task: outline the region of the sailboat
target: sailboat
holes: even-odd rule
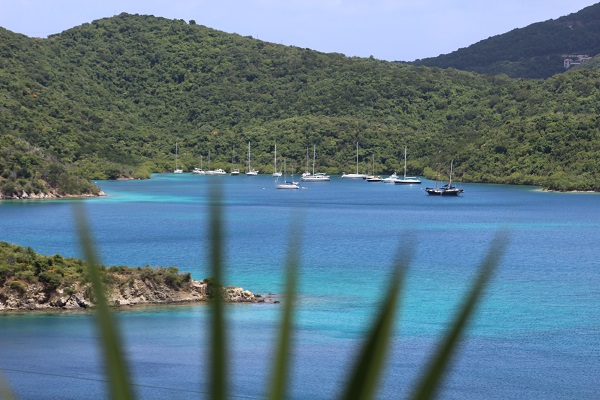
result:
[[[449,178],[449,182],[441,187],[438,187],[439,163],[438,164],[438,173],[436,176],[436,184],[435,188],[426,188],[425,190],[429,195],[446,196],[457,196],[465,190],[456,187],[452,185],[453,161],[452,159],[451,164]]]
[[[206,175],[226,175],[226,172],[221,168],[217,168],[215,169],[210,169],[206,171]],[[208,158],[208,164],[210,168],[210,151],[209,149]]]
[[[359,174],[358,171],[358,152],[359,144],[360,143],[356,142],[356,173],[348,174],[342,174],[341,178],[350,178],[355,179],[359,178],[364,179],[368,176],[365,174]]]
[[[330,176],[329,176],[324,173],[315,173],[316,150],[316,145],[314,145],[313,154],[312,174],[308,173],[304,173],[301,179],[306,182],[315,182],[330,181]]]
[[[375,169],[374,154],[373,157],[373,175],[369,176],[366,177],[366,181],[369,182],[381,182],[382,180],[382,179],[379,175],[375,175]]]
[[[404,177],[401,179],[397,179],[393,182],[396,184],[421,184],[421,181],[416,177],[407,177],[406,174],[407,166],[406,162],[407,156],[407,148],[405,145],[404,170]]]
[[[250,176],[254,176],[258,175],[258,170],[255,170],[251,168],[250,142],[248,142],[248,170],[246,171],[246,175]]]
[[[202,167],[203,161],[203,157],[201,154],[201,166],[200,168],[196,167],[192,172],[195,174],[204,175],[207,173],[203,170],[203,165]]]
[[[239,175],[240,174],[239,169],[235,168],[233,168],[235,165],[235,151],[233,147],[232,152],[232,167],[230,174],[230,175],[235,176]]]
[[[183,172],[184,171],[180,168],[178,168],[178,144],[176,141],[176,146],[175,163],[175,168],[174,173],[177,174],[182,174]]]
[[[275,142],[274,160],[274,168],[272,176],[277,177],[281,177],[282,175],[281,171],[277,171],[277,146]]]
[[[286,174],[286,162],[284,158],[284,171],[283,176],[284,182],[281,184],[276,184],[276,188],[279,189],[297,189],[301,188],[297,184],[293,182],[293,173],[292,176],[292,181],[287,181],[285,180]]]

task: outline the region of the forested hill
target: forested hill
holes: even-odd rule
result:
[[[521,80],[353,57],[273,44],[247,37],[224,33],[190,22],[146,16],[123,14],[76,27],[45,39],[34,39],[0,29],[0,133],[24,141],[66,164],[84,178],[117,178],[123,175],[146,176],[151,172],[171,171],[174,166],[175,142],[179,143],[179,164],[189,171],[204,161],[204,167],[229,169],[234,155],[236,166],[243,169],[247,146],[251,141],[253,167],[270,174],[275,142],[278,155],[298,170],[306,165],[306,149],[316,144],[318,169],[331,173],[354,171],[356,141],[360,143],[360,170],[366,172],[374,155],[379,174],[402,170],[404,146],[409,148],[409,172],[433,177],[439,160],[445,171],[453,158],[455,177],[466,181],[539,184],[554,189],[600,189],[599,136],[600,73],[595,70],[572,71],[546,80]],[[0,185],[23,178],[15,164],[6,167],[0,178]]]
[[[600,54],[600,2],[564,17],[537,23],[480,41],[468,47],[460,49],[448,54],[414,61],[415,65],[451,68],[487,74],[505,74],[511,77],[526,78],[546,78],[565,71],[564,60],[569,55],[587,55],[592,56]]]

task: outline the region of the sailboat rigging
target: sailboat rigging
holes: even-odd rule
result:
[[[447,184],[438,187],[439,167],[439,162],[438,165],[438,173],[436,176],[436,184],[435,188],[426,188],[425,190],[429,195],[440,196],[457,196],[465,191],[461,188],[458,188],[452,185],[453,163],[452,159],[450,168],[449,181]]]
[[[251,159],[250,146],[250,142],[248,142],[248,168],[246,174],[246,175],[250,176],[254,176],[258,175],[258,170],[255,170],[251,168]]]
[[[179,168],[178,165],[178,144],[176,141],[175,163],[175,168],[174,172],[175,174],[179,174],[183,173],[183,169]]]
[[[404,157],[404,177],[401,179],[397,179],[393,182],[396,184],[421,184],[421,181],[416,177],[408,177],[406,176],[407,166],[407,146],[405,146]]]
[[[346,174],[342,174],[341,178],[350,178],[357,179],[355,178],[360,178],[364,179],[368,176],[365,174],[359,174],[358,170],[359,166],[358,167],[359,158],[358,151],[359,147],[359,143],[357,141],[356,143],[356,173]]]
[[[308,173],[309,172],[304,173],[301,179],[306,182],[330,181],[330,176],[329,176],[324,173],[315,173],[316,150],[316,145],[314,145],[313,154],[312,174]]]

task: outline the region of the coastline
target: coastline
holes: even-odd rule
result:
[[[0,200],[44,200],[67,199],[86,198],[107,196],[102,190],[95,194],[93,193],[80,194],[78,195],[66,194],[61,194],[54,192],[37,194],[33,193],[30,194],[24,191],[19,195],[14,193],[11,197],[0,195]]]
[[[208,302],[218,293],[217,289],[210,279],[199,281],[193,280],[177,286],[139,275],[133,277],[129,274],[123,275],[113,275],[114,282],[106,290],[107,301],[111,307],[117,309],[146,306],[169,305],[181,305]],[[7,313],[39,311],[76,311],[93,310],[95,306],[90,284],[77,284],[51,290],[43,283],[33,283],[24,288],[5,284],[0,293],[0,315]],[[263,295],[251,292],[240,287],[230,286],[221,288],[221,297],[227,303],[279,303],[273,294]]]

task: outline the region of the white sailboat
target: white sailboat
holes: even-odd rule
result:
[[[282,175],[281,171],[277,171],[277,146],[275,142],[274,159],[274,168],[272,176],[277,177],[281,177]]]
[[[357,178],[363,179],[367,177],[367,175],[365,174],[359,174],[358,169],[358,152],[359,144],[360,143],[356,142],[356,173],[348,174],[342,174],[341,178],[346,178],[359,179]]]
[[[255,170],[251,168],[251,157],[250,146],[250,142],[248,142],[248,168],[246,172],[246,175],[250,176],[254,176],[258,175],[258,170]]]
[[[404,170],[404,177],[401,179],[397,179],[393,182],[396,184],[421,184],[421,181],[416,177],[407,177],[406,174],[407,165],[406,167],[407,149],[405,145],[405,149]]]
[[[285,180],[286,174],[286,162],[284,158],[284,171],[283,176],[284,182],[280,184],[276,184],[276,188],[279,189],[297,189],[301,188],[297,184],[293,182],[293,173],[292,176],[292,181],[287,181]]]
[[[235,163],[235,151],[233,147],[232,152],[232,168],[230,174],[230,175],[235,176],[239,175],[240,174],[239,169],[235,168],[234,169]]]
[[[178,144],[176,141],[176,146],[175,163],[175,168],[174,173],[177,174],[181,174],[183,173],[183,169],[179,168],[178,165]]]
[[[204,175],[207,173],[203,170],[203,157],[201,154],[201,164],[200,168],[196,167],[192,172],[195,174]]]
[[[373,156],[373,175],[368,176],[365,178],[367,182],[381,182],[382,180],[382,179],[379,175],[375,175],[375,167],[374,154]]]
[[[312,174],[308,173],[309,172],[304,173],[301,179],[306,182],[315,182],[330,181],[330,176],[329,176],[324,173],[315,173],[316,150],[316,145],[314,145],[313,154]]]

